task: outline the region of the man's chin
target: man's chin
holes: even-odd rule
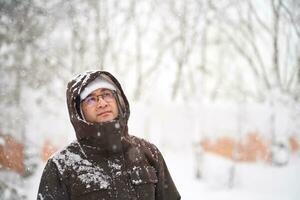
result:
[[[102,117],[101,119],[97,119],[97,122],[100,123],[109,122],[114,120],[113,116],[108,116],[106,117]]]

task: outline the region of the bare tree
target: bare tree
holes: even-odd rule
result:
[[[238,12],[241,17],[238,24],[223,16],[224,27],[222,27],[223,33],[227,36],[228,40],[236,50],[237,53],[248,63],[248,67],[252,70],[254,76],[257,81],[257,94],[259,99],[264,99],[267,97],[265,91],[270,91],[276,88],[293,96],[295,92],[291,90],[296,81],[294,77],[295,71],[297,69],[295,61],[291,63],[284,62],[284,60],[293,59],[293,60],[298,59],[287,52],[291,50],[295,52],[296,48],[295,45],[291,46],[292,43],[296,42],[299,38],[294,37],[297,29],[290,19],[285,18],[284,13],[288,6],[283,6],[282,1],[269,0],[269,4],[266,7],[272,15],[272,21],[262,17],[252,1],[244,1],[242,6],[247,5],[247,12],[246,19],[243,19],[242,9],[237,7]],[[234,26],[237,35],[233,35],[231,30]],[[269,47],[273,51],[266,52]],[[289,34],[286,34],[285,30],[289,30]],[[270,40],[272,45],[268,44]]]
[[[193,7],[197,3],[190,1],[178,2],[171,0],[166,2],[168,10],[167,11],[168,16],[170,21],[164,21],[165,30],[165,34],[171,37],[172,44],[169,50],[171,54],[174,64],[175,71],[171,97],[172,99],[176,99],[179,94],[180,89],[182,89],[185,83],[184,78],[184,71],[188,64],[191,56],[195,48],[197,41],[199,38],[199,33],[195,28],[198,26],[200,13],[198,12],[193,12]],[[174,23],[169,24],[171,20]]]
[[[1,47],[5,50],[0,54],[1,70],[1,104],[8,114],[3,117],[1,126],[2,130],[6,125],[10,132],[16,132],[17,136],[19,134],[24,140],[24,126],[26,122],[26,119],[22,102],[23,90],[27,87],[32,88],[36,88],[47,83],[52,78],[49,76],[45,76],[44,72],[47,71],[47,68],[40,67],[40,64],[47,62],[46,56],[39,53],[43,50],[39,43],[39,39],[44,36],[44,35],[47,30],[44,26],[44,21],[46,18],[46,10],[37,5],[32,1],[26,1],[22,2],[16,1],[2,1],[0,6],[1,18],[1,26],[3,27],[1,35]]]
[[[105,0],[100,1],[96,0],[92,2],[96,15],[96,22],[94,32],[95,30],[95,35],[96,55],[96,63],[102,70],[104,69],[104,65],[107,55],[109,49],[110,41],[111,43],[108,21],[108,17],[109,9],[108,2]]]

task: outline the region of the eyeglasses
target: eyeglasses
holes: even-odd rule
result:
[[[108,103],[112,101],[114,99],[114,95],[112,91],[108,90],[104,92],[100,95],[96,96],[90,96],[86,97],[83,101],[85,103],[89,106],[96,106],[97,104],[100,100],[100,98],[106,102]]]

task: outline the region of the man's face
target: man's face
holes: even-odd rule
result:
[[[81,107],[84,117],[86,121],[94,123],[97,122],[105,122],[110,121],[114,119],[118,116],[118,107],[114,96],[111,90],[107,89],[103,89],[101,88],[95,90],[89,95],[81,102]]]

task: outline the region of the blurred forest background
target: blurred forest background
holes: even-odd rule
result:
[[[74,76],[88,70],[108,70],[119,79],[128,97],[133,110],[145,117],[145,112],[158,115],[143,120],[151,119],[152,124],[141,122],[141,127],[132,128],[139,131],[140,136],[145,137],[168,149],[167,142],[175,133],[191,139],[182,145],[180,137],[170,145],[174,149],[191,145],[200,141],[203,149],[212,149],[204,138],[217,134],[210,128],[223,123],[225,118],[233,113],[236,114],[228,119],[236,121],[233,133],[238,139],[247,131],[254,131],[256,140],[258,136],[263,134],[272,144],[277,142],[279,132],[294,150],[298,148],[300,131],[300,2],[296,0],[169,0],[162,1],[154,0],[89,0],[85,1],[75,0],[0,0],[0,173],[0,198],[20,199],[20,192],[15,187],[23,182],[7,184],[7,177],[14,177],[13,172],[22,175],[14,181],[22,180],[32,175],[37,166],[44,148],[51,148],[50,142],[53,146],[61,147],[73,136],[73,131],[68,119],[65,98],[66,83]],[[264,130],[247,124],[247,113],[253,114],[251,120],[267,122],[269,126]],[[201,123],[209,113],[215,113],[207,124],[206,128],[201,127]],[[180,130],[172,130],[173,123],[185,123]],[[135,117],[133,112],[133,124],[138,123],[139,116]],[[157,139],[168,130],[173,133],[166,134],[165,138]],[[164,118],[158,116],[164,112],[170,112],[172,116],[164,114]],[[229,151],[229,157],[236,159],[236,155]],[[216,150],[224,154],[228,154],[228,150]],[[191,130],[193,134],[177,132]],[[215,119],[219,112],[224,118]],[[149,130],[155,130],[156,134],[152,135]],[[191,125],[196,127],[184,129]],[[164,126],[167,130],[159,129]],[[159,126],[154,129],[153,124]]]

